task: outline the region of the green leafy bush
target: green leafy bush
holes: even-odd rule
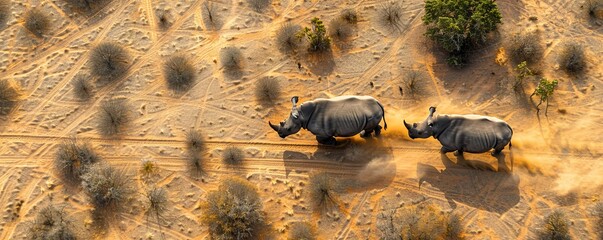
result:
[[[538,114],[540,110],[539,107],[544,101],[546,103],[545,114],[546,115],[548,111],[548,106],[549,100],[552,95],[554,91],[554,89],[558,84],[558,80],[554,80],[550,81],[545,78],[542,78],[534,91],[531,95],[530,98],[535,95],[539,97],[539,102],[537,106],[536,106]]]
[[[305,27],[298,33],[298,37],[301,38],[305,37],[309,42],[310,46],[308,50],[310,52],[324,52],[330,49],[330,38],[326,35],[327,31],[322,21],[319,18],[315,17],[311,19],[312,28]]]
[[[528,62],[524,61],[517,65],[518,66],[514,69],[517,73],[513,87],[513,88],[517,93],[521,90],[523,86],[523,82],[525,79],[534,75],[531,69],[527,66],[527,63]]]

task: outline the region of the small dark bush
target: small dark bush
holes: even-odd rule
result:
[[[147,216],[151,216],[155,217],[158,222],[163,218],[163,214],[168,210],[168,203],[167,191],[163,188],[157,188],[155,187],[147,191],[146,195],[147,201],[147,208],[145,213]]]
[[[402,31],[402,9],[399,3],[394,1],[389,2],[381,3],[378,9],[377,16],[377,22],[382,26],[392,31]]]
[[[11,14],[11,8],[10,1],[8,0],[0,0],[0,29],[5,25],[9,18]]]
[[[289,231],[288,238],[286,239],[291,240],[313,240],[317,239],[316,235],[316,231],[309,222],[297,222],[293,223]]]
[[[214,5],[209,1],[205,1],[202,5],[201,9],[202,11],[202,15],[201,13],[206,28],[211,29],[219,29],[221,24],[220,19],[218,19],[217,13],[218,11]]]
[[[128,107],[124,100],[118,99],[115,99],[104,102],[100,107],[98,127],[98,130],[102,135],[107,136],[117,135],[123,131],[123,128],[130,120],[129,112]]]
[[[261,12],[263,10],[271,4],[271,0],[247,0],[247,2],[252,9],[257,12]]]
[[[82,177],[82,184],[84,192],[87,195],[95,209],[94,213],[101,214],[112,214],[121,211],[124,207],[129,206],[127,202],[134,192],[129,178],[126,174],[125,170],[119,170],[107,165],[99,164],[94,164]]]
[[[207,194],[207,199],[200,204],[203,214],[200,221],[209,228],[209,232],[212,238],[217,239],[257,239],[257,235],[261,227],[264,225],[265,217],[262,211],[262,202],[255,186],[243,179],[237,178],[228,178],[223,181],[217,190],[211,191]]]
[[[35,219],[28,232],[28,239],[39,240],[73,240],[77,239],[76,231],[72,228],[72,223],[63,209],[56,208],[52,206],[48,206],[41,209],[37,214]]]
[[[407,73],[403,82],[407,93],[412,96],[420,92],[421,91],[420,84],[424,77],[422,73],[416,70],[412,70]]]
[[[528,33],[517,34],[512,37],[511,42],[509,48],[511,55],[512,60],[518,63],[525,61],[530,64],[539,61],[542,57],[544,52],[544,48],[542,46],[539,35],[535,32],[530,32]]]
[[[564,69],[567,73],[572,74],[578,74],[584,71],[586,67],[586,59],[583,47],[580,45],[573,43],[569,43],[564,46],[562,51],[559,57],[559,63],[562,69]]]
[[[232,165],[239,164],[243,161],[244,157],[244,153],[240,148],[233,146],[228,146],[224,151],[222,155],[222,159],[224,163]]]
[[[75,139],[71,139],[59,145],[54,160],[54,168],[59,177],[65,182],[71,184],[79,184],[81,180],[81,176],[89,170],[92,165],[100,161],[101,159],[87,143],[78,143]]]
[[[89,80],[87,76],[81,76],[81,75],[76,77],[73,81],[73,90],[76,97],[82,100],[86,100],[90,99],[93,95],[93,87]]]
[[[228,71],[234,71],[238,70],[242,67],[242,63],[243,57],[241,52],[238,48],[231,46],[232,47],[227,47],[221,50],[220,55],[220,61],[223,67]]]
[[[323,23],[319,18],[315,17],[311,19],[312,28],[304,27],[297,35],[299,39],[304,37],[308,40],[310,47],[309,45],[308,51],[312,53],[322,53],[328,51],[330,48],[331,39],[327,36],[327,32],[326,28]]]
[[[187,166],[189,170],[195,176],[197,176],[203,172],[203,168],[202,155],[198,153],[190,152],[189,152],[186,157],[187,162]]]
[[[358,15],[355,9],[345,9],[341,12],[340,17],[340,18],[346,21],[347,23],[352,24],[356,24],[358,21]]]
[[[167,82],[169,89],[176,91],[184,91],[190,89],[194,83],[196,78],[195,73],[195,69],[188,59],[183,56],[173,56],[168,59],[164,64],[163,69],[164,76]]]
[[[310,175],[308,186],[308,193],[309,201],[311,205],[315,211],[329,210],[331,207],[338,206],[338,198],[337,196],[338,184],[335,179],[330,177],[327,173],[318,173]]]
[[[288,22],[281,26],[277,31],[276,35],[277,45],[282,52],[292,52],[298,49],[301,43],[300,39],[295,35],[301,30],[301,26],[292,24]]]
[[[167,11],[161,10],[156,13],[157,21],[158,21],[158,25],[161,29],[165,30],[166,29],[171,25],[170,21],[171,17]]]
[[[379,215],[377,225],[384,239],[448,239],[452,240],[459,239],[463,239],[463,228],[461,224],[461,220],[458,215],[444,212],[438,207],[434,205],[420,205],[416,206],[399,207],[387,213]]]
[[[68,3],[80,11],[91,13],[95,12],[100,9],[107,5],[107,4],[111,2],[111,0],[64,0]]]
[[[192,129],[187,132],[186,137],[186,145],[188,150],[197,153],[201,152],[204,148],[204,141],[203,136],[199,131]]]
[[[337,18],[332,21],[331,21],[329,25],[330,37],[336,40],[341,41],[345,41],[349,39],[352,35],[354,31],[353,26],[349,23],[342,19]]]
[[[157,171],[157,165],[154,161],[146,159],[142,161],[142,166],[140,170],[140,171],[144,177],[148,177],[149,176]]]
[[[255,96],[258,101],[263,104],[268,105],[273,105],[279,98],[281,94],[281,88],[279,82],[275,78],[269,77],[263,77],[256,83],[255,90]]]
[[[569,229],[567,221],[563,213],[556,211],[544,218],[544,228],[540,234],[539,239],[546,240],[552,239],[553,240],[567,240],[571,239],[569,233]]]
[[[16,88],[6,80],[0,80],[0,116],[3,115],[7,115],[11,111],[19,97],[19,94]]]
[[[30,10],[25,14],[25,26],[30,32],[38,37],[42,37],[45,33],[47,33],[50,27],[50,18],[44,13],[38,9],[35,8]]]
[[[91,52],[89,60],[91,64],[91,74],[101,79],[99,80],[108,81],[110,82],[122,76],[127,70],[129,66],[129,57],[125,49],[121,46],[115,43],[109,42],[105,42],[95,47]]]
[[[588,13],[592,20],[594,24],[599,25],[603,25],[603,1],[601,0],[587,0],[587,5]]]

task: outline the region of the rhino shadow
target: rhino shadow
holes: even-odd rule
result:
[[[441,171],[430,165],[419,163],[417,165],[417,176],[419,180],[419,188],[423,182],[429,183],[432,187],[436,188],[443,192],[445,197],[452,208],[456,208],[456,202],[458,202],[480,209],[501,214],[506,212],[520,201],[519,184],[519,176],[505,172],[499,172],[478,170],[455,164],[445,154],[441,154],[442,161],[446,168]],[[480,165],[478,166],[483,169],[495,169],[491,166],[487,168],[486,163],[477,161],[471,162],[467,160],[458,160]]]
[[[343,146],[337,147],[319,145],[316,151],[312,153],[306,153],[287,150],[283,152],[283,159],[286,178],[292,173],[328,172],[333,175],[338,175],[344,189],[355,191],[362,191],[368,189],[381,188],[389,185],[395,177],[396,173],[396,166],[393,160],[393,152],[391,147],[381,139],[369,138],[371,139],[361,140],[350,139],[348,143]]]

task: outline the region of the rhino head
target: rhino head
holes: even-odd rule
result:
[[[300,111],[297,106],[298,98],[299,97],[295,96],[290,99],[293,105],[292,110],[288,118],[282,122],[278,125],[272,124],[269,120],[269,126],[273,129],[278,133],[281,138],[284,138],[292,134],[299,132],[302,127],[302,122],[300,116]]]
[[[429,114],[427,118],[422,122],[418,123],[408,124],[404,119],[404,124],[407,129],[408,129],[409,137],[413,139],[416,138],[429,138],[429,137],[434,135],[434,131],[435,131],[433,115],[437,108],[433,106],[429,108]]]

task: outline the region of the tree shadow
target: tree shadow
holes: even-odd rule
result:
[[[430,165],[419,163],[417,165],[417,174],[419,181],[419,188],[422,182],[427,182],[433,187],[438,189],[443,192],[451,207],[456,208],[456,202],[460,202],[476,208],[501,214],[506,212],[514,206],[520,201],[519,182],[519,176],[503,172],[499,172],[489,171],[495,168],[483,162],[470,160],[458,160],[466,162],[460,164],[456,164],[449,159],[445,154],[441,154],[441,159],[446,168],[441,171]],[[463,164],[467,164],[476,169],[467,168]],[[476,170],[477,169],[486,169],[488,171]]]

